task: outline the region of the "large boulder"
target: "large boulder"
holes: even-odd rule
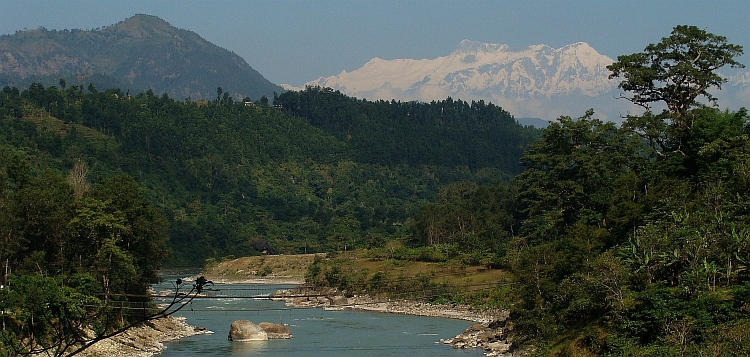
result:
[[[268,335],[264,329],[249,320],[238,320],[231,323],[228,339],[231,341],[236,341],[240,342],[245,341],[259,341],[268,340]]]
[[[335,296],[330,297],[330,305],[333,306],[341,306],[348,305],[349,303],[348,298],[344,296],[339,295],[335,295]]]
[[[265,331],[269,339],[292,339],[292,334],[288,327],[284,325],[267,322],[261,322],[257,325]]]

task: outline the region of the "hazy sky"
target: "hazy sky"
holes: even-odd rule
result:
[[[288,0],[241,1],[237,0],[211,1],[101,0],[81,1],[0,0],[0,35],[43,26],[49,29],[91,29],[113,24],[139,13],[158,16],[176,27],[193,31],[204,38],[241,56],[254,68],[272,82],[299,85],[311,80],[359,68],[374,56],[385,59],[408,58],[434,58],[447,55],[464,39],[521,47],[542,43],[557,48],[575,42],[587,42],[601,53],[610,57],[642,51],[647,44],[657,42],[677,25],[696,25],[715,34],[726,36],[729,42],[744,46],[746,55],[739,59],[750,68],[750,0],[690,0],[658,1],[598,0],[454,1],[450,0],[312,1]]]

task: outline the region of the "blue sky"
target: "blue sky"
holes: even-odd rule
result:
[[[657,42],[677,25],[696,25],[715,34],[726,36],[729,42],[744,46],[746,54],[739,60],[750,68],[750,0],[702,1],[695,0],[659,1],[529,0],[525,1],[433,0],[329,1],[274,0],[254,1],[225,0],[221,1],[174,0],[170,1],[116,0],[78,1],[0,0],[0,35],[43,26],[49,29],[90,29],[110,25],[139,13],[155,15],[177,27],[195,32],[206,39],[245,58],[249,64],[272,82],[299,85],[311,80],[359,68],[371,58],[433,58],[449,54],[464,39],[521,47],[543,43],[556,48],[580,41],[587,42],[601,53],[611,57],[642,51],[647,44]]]

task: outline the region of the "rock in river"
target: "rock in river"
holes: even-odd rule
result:
[[[281,324],[277,324],[268,322],[261,322],[257,325],[267,333],[268,339],[291,339],[292,337],[291,332],[287,326]]]
[[[231,341],[257,341],[268,340],[268,333],[259,326],[248,320],[238,320],[231,323],[228,339]]]
[[[238,320],[231,323],[228,339],[231,341],[259,341],[273,339],[292,339],[292,334],[288,327],[284,325],[267,322],[261,322],[257,325],[249,320]]]

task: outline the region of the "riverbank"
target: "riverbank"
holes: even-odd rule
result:
[[[159,353],[166,349],[164,343],[187,337],[203,334],[212,333],[204,328],[187,324],[184,317],[177,317],[169,316],[147,322],[126,331],[111,338],[98,342],[83,352],[82,356],[98,357],[102,356],[125,357],[149,357]]]
[[[513,345],[508,333],[513,328],[508,322],[509,314],[508,310],[482,310],[474,309],[469,306],[448,304],[432,304],[418,301],[404,300],[377,299],[368,295],[354,295],[349,297],[338,294],[337,289],[328,289],[324,291],[315,291],[301,286],[293,289],[278,291],[270,295],[271,300],[283,301],[285,305],[300,308],[320,308],[328,310],[342,310],[346,309],[398,314],[456,319],[477,322],[462,333],[451,339],[438,341],[458,349],[466,349],[479,348],[487,351],[484,355],[492,357],[507,357],[524,355],[524,353],[513,350]]]
[[[279,291],[271,295],[272,300],[284,301],[287,306],[317,308],[329,310],[341,310],[345,309],[398,314],[466,320],[476,323],[464,332],[451,339],[439,341],[455,348],[481,348],[486,350],[488,356],[508,356],[521,355],[513,351],[513,347],[508,338],[511,323],[506,325],[509,313],[504,310],[480,310],[465,306],[449,304],[432,304],[420,301],[377,298],[366,295],[344,295],[334,289],[323,291],[314,291],[303,286],[305,274],[315,259],[315,255],[309,255],[287,255],[248,257],[209,264],[202,274],[208,279],[216,283],[231,284],[283,284],[298,285],[294,289]],[[457,266],[446,263],[438,263],[380,260],[368,258],[364,253],[348,252],[344,254],[338,254],[336,264],[340,264],[340,270],[353,272],[370,271],[364,280],[371,279],[376,272],[380,272],[385,278],[426,276],[434,283],[458,285],[470,283],[475,286],[479,284],[493,284],[503,277],[504,272],[499,270],[490,270],[483,267],[473,267]],[[319,255],[321,259],[325,262],[325,255]]]
[[[268,295],[270,300],[282,302],[287,306],[298,308],[318,308],[326,310],[351,310],[454,319],[475,322],[462,333],[452,338],[442,339],[434,342],[445,344],[457,349],[484,349],[486,357],[503,357],[524,356],[525,352],[514,349],[509,333],[513,325],[508,322],[509,314],[507,310],[497,309],[483,310],[464,305],[448,304],[435,304],[411,300],[398,300],[386,298],[377,298],[367,295],[343,295],[336,289],[328,289],[317,291],[303,285],[294,280],[273,278],[265,279],[217,279],[216,283],[229,284],[282,284],[296,285],[295,288],[277,291]],[[163,350],[163,346],[153,346],[149,348],[122,350],[117,354],[105,353],[99,355],[130,356],[150,356]],[[190,336],[184,335],[161,341],[164,342]],[[189,328],[183,320],[184,328]],[[127,341],[132,342],[132,338]],[[133,346],[125,343],[129,347]]]
[[[298,255],[270,255],[243,257],[231,260],[216,262],[209,262],[201,274],[207,279],[215,283],[232,284],[281,284],[298,285],[303,284],[305,280],[304,276],[309,266],[315,259],[316,254],[302,254]]]
[[[184,317],[169,316],[164,318],[153,320],[128,330],[111,338],[100,341],[82,352],[81,356],[100,357],[106,356],[123,357],[149,357],[160,353],[166,349],[165,343],[200,334],[214,333],[199,326],[188,325]],[[213,265],[209,270],[205,277],[217,284],[255,284],[278,285],[300,285],[304,283],[304,272],[313,259],[314,255],[305,256],[290,256],[252,257],[242,258]],[[185,278],[191,280],[200,274]],[[291,267],[282,269],[285,264]],[[259,276],[267,273],[267,276]]]

